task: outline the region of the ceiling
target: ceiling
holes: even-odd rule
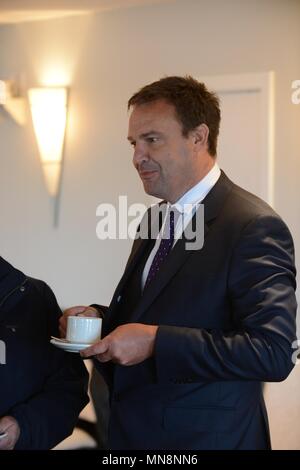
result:
[[[19,23],[19,22],[40,20],[45,19],[57,18],[65,16],[79,15],[108,10],[140,5],[163,3],[174,1],[175,0],[0,0],[0,24]]]

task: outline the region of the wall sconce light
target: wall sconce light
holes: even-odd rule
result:
[[[19,125],[24,125],[26,121],[25,114],[25,102],[24,98],[20,96],[19,90],[15,82],[6,80],[0,80],[0,106],[2,106]]]
[[[51,196],[57,199],[59,193],[61,177],[65,133],[67,118],[67,88],[55,87],[44,88],[34,88],[29,90],[29,98],[34,128],[44,175],[48,191]]]

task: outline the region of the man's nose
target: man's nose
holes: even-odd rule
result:
[[[136,144],[134,151],[133,158],[133,163],[136,168],[142,163],[146,161],[147,161],[148,158],[146,150],[144,147],[144,146]]]

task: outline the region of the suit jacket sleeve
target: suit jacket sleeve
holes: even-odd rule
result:
[[[233,323],[234,327],[230,331],[183,328],[172,326],[159,326],[155,348],[155,357],[158,381],[167,382],[189,377],[190,381],[227,380],[281,381],[287,377],[294,365],[292,361],[292,344],[296,336],[295,316],[296,312],[294,255],[292,238],[286,226],[280,218],[273,216],[259,216],[250,222],[243,231],[233,252],[228,277],[228,294],[231,305]]]
[[[112,386],[113,380],[113,376],[114,364],[111,362],[102,363],[97,360],[98,359],[93,359],[93,362],[94,366],[97,370],[103,377],[108,387],[111,388]],[[97,309],[100,316],[103,320],[102,335],[100,336],[104,337],[105,333],[105,320],[107,312],[109,308],[106,306],[98,304],[91,304],[90,306],[95,308]]]
[[[44,311],[40,313],[45,316],[45,320],[48,325],[48,341],[45,345],[45,351],[41,352],[44,356],[45,380],[43,388],[28,400],[15,406],[9,413],[17,419],[20,427],[21,433],[15,449],[50,449],[72,433],[77,421],[79,413],[88,402],[87,390],[88,374],[83,362],[79,356],[62,351],[49,344],[50,335],[59,336],[58,327],[58,320],[61,312],[54,295],[50,288],[44,283],[39,283],[39,290],[43,285]]]

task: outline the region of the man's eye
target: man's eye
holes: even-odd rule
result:
[[[130,144],[133,148],[134,147],[136,146],[136,142],[132,141],[131,140]]]
[[[148,143],[154,143],[158,142],[159,138],[158,140],[158,137],[148,137],[147,139]]]

